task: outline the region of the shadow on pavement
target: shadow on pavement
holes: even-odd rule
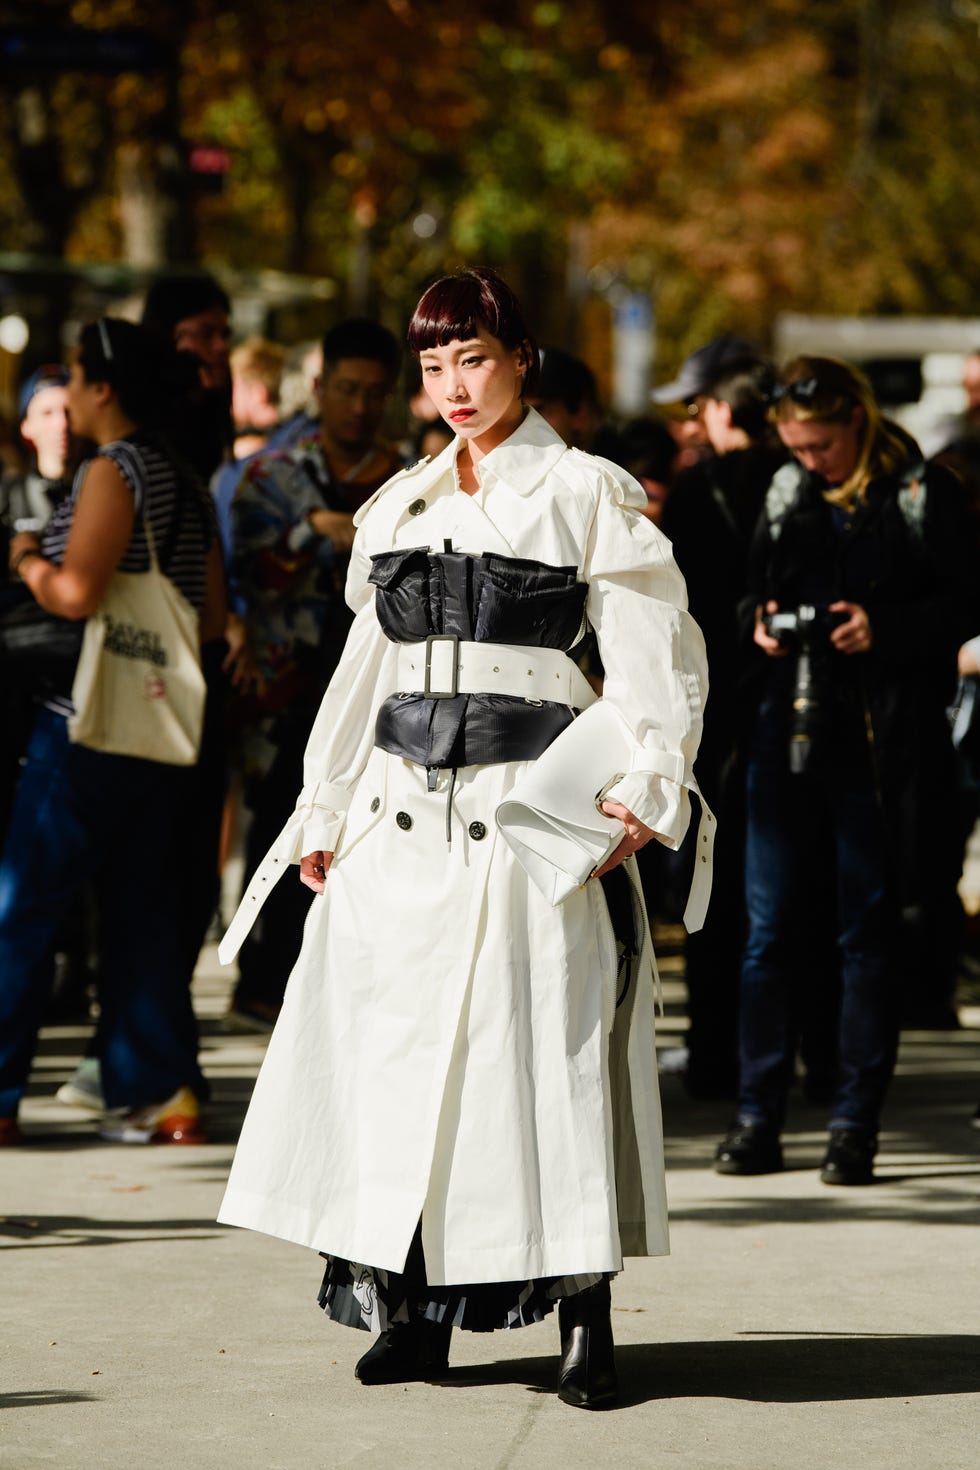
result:
[[[778,1337],[763,1341],[742,1337],[733,1340],[624,1345],[617,1348],[622,1408],[657,1400],[712,1397],[760,1402],[797,1403],[868,1400],[976,1393],[980,1384],[980,1338],[966,1335],[910,1335],[906,1336]],[[475,1368],[456,1369],[439,1385],[453,1389],[521,1382],[534,1392],[554,1392],[558,1357],[507,1360]]]
[[[35,1249],[54,1246],[106,1246],[122,1244],[138,1244],[164,1240],[171,1242],[211,1239],[228,1233],[226,1227],[218,1226],[213,1219],[155,1219],[151,1221],[94,1219],[89,1217],[24,1215],[20,1216],[0,1216],[0,1251],[28,1248]]]
[[[38,1408],[62,1404],[71,1404],[100,1401],[97,1395],[60,1390],[36,1390],[4,1393],[0,1394],[0,1410],[19,1408]]]
[[[935,1188],[934,1181],[940,1178],[958,1180],[980,1175],[980,1166],[879,1176],[875,1185],[849,1189],[821,1187],[821,1195],[790,1197],[758,1194],[758,1175],[747,1182],[755,1186],[755,1192],[744,1196],[720,1192],[724,1186],[720,1181],[718,1192],[701,1201],[670,1205],[671,1223],[684,1221],[726,1227],[755,1225],[759,1227],[830,1222],[837,1219],[866,1222],[899,1220],[906,1224],[978,1226],[977,1196],[972,1191]],[[900,1195],[884,1196],[876,1186],[901,1184],[906,1187]],[[913,1190],[920,1178],[930,1186],[919,1195]]]

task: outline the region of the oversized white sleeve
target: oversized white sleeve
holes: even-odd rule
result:
[[[686,587],[667,540],[633,505],[633,482],[603,467],[599,498],[589,534],[583,571],[589,586],[586,613],[596,633],[605,672],[603,699],[615,705],[635,737],[635,748],[629,771],[606,792],[608,798],[622,803],[670,848],[679,847],[690,820],[689,784],[701,734],[707,687],[707,664],[703,635],[687,610]]]
[[[374,744],[375,716],[382,701],[395,690],[398,647],[385,636],[377,621],[372,594],[356,615],[343,654],[323,698],[307,744],[304,759],[304,784],[296,805],[300,819],[298,853],[294,849],[293,860],[315,851],[334,851],[338,845],[355,782],[363,771]]]
[[[219,947],[219,959],[226,965],[233,960],[273,886],[282,879],[290,864],[315,851],[333,852],[339,844],[356,781],[363,771],[374,744],[375,717],[379,706],[396,687],[398,646],[386,638],[376,618],[373,588],[366,581],[370,560],[363,552],[352,560],[352,575],[348,583],[348,600],[357,612],[344,651],[322,701],[304,755],[304,784],[293,812],[248,885],[232,922]]]

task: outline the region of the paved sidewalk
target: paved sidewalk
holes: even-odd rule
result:
[[[691,1470],[940,1470],[974,1470],[980,1460],[980,1133],[968,1127],[980,1090],[980,1018],[977,1006],[964,1012],[968,1030],[907,1035],[887,1116],[878,1184],[865,1190],[830,1190],[816,1180],[823,1118],[800,1100],[793,1106],[785,1174],[752,1180],[721,1179],[710,1170],[711,1149],[727,1120],[727,1107],[689,1103],[677,1077],[664,1077],[674,1254],[667,1260],[631,1261],[612,1289],[625,1405],[616,1412],[593,1416],[559,1404],[554,1395],[556,1321],[508,1334],[456,1334],[447,1384],[365,1389],[351,1375],[368,1337],[328,1323],[316,1307],[319,1261],[308,1251],[213,1223],[237,1132],[262,1051],[261,1041],[226,1035],[218,1028],[229,984],[209,953],[197,983],[206,1068],[216,1090],[211,1143],[201,1148],[152,1149],[99,1144],[90,1123],[52,1098],[79,1056],[79,1028],[49,1029],[24,1116],[31,1146],[0,1155],[0,1464],[7,1470],[308,1470],[353,1466],[368,1470],[531,1470],[676,1466]],[[669,981],[665,1043],[678,1038],[678,987]]]

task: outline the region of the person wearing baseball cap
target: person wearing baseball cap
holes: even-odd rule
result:
[[[676,379],[652,390],[651,399],[656,405],[683,405],[686,409],[686,418],[670,418],[667,425],[677,444],[679,450],[674,472],[691,469],[712,453],[712,446],[702,415],[702,410],[712,384],[729,365],[736,360],[759,356],[756,348],[745,338],[729,333],[712,339],[685,358]]]
[[[32,463],[26,472],[7,474],[0,483],[0,519],[5,540],[19,530],[42,531],[71,487],[68,467],[71,438],[67,407],[68,370],[62,364],[50,364],[38,368],[24,381],[18,396],[18,412],[21,438],[29,449]]]
[[[651,400],[660,405],[680,403],[691,404],[705,395],[724,369],[736,360],[747,358],[756,358],[760,355],[757,348],[749,339],[728,332],[713,339],[686,357],[676,379],[651,390]]]
[[[24,590],[8,571],[8,541],[20,531],[40,535],[71,490],[73,471],[72,441],[67,407],[69,371],[62,363],[51,363],[36,368],[22,384],[18,396],[18,416],[21,438],[30,455],[26,469],[5,474],[0,485],[0,606],[5,612],[23,600]],[[0,843],[5,831],[21,769],[21,762],[36,712],[32,691],[0,669]],[[88,952],[88,925],[76,919],[69,924],[59,940],[56,967],[60,978],[57,1002],[68,1015],[73,1005],[87,1014]]]

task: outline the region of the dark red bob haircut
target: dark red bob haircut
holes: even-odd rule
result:
[[[424,292],[412,316],[407,335],[409,349],[417,356],[428,349],[470,339],[482,328],[502,343],[508,351],[523,346],[528,360],[522,396],[535,397],[539,385],[540,367],[539,351],[517,296],[501,277],[489,269],[472,268],[439,279]]]

